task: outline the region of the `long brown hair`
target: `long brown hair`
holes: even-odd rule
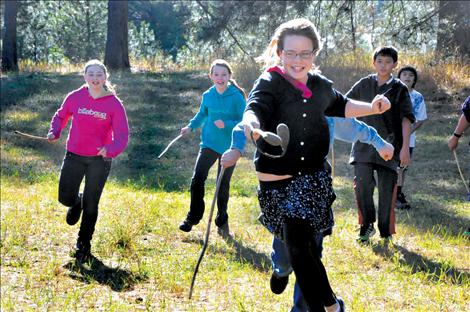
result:
[[[210,74],[214,73],[213,72],[213,68],[216,66],[218,66],[225,67],[228,71],[231,76],[233,75],[233,71],[231,67],[228,62],[222,59],[217,59],[213,61],[210,67]],[[233,84],[234,87],[238,89],[245,99],[246,99],[246,94],[243,88],[239,86],[235,79],[232,78],[228,80]]]
[[[283,50],[285,37],[289,35],[297,35],[306,37],[311,40],[313,47],[313,51],[316,56],[322,47],[321,38],[314,24],[307,19],[303,18],[298,18],[286,22],[280,25],[276,30],[263,54],[256,59],[256,61],[263,64],[263,68],[266,69],[272,66],[280,64],[280,59],[278,55]]]

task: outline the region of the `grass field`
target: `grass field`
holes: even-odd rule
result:
[[[231,236],[225,240],[212,231],[209,247],[199,270],[192,300],[188,300],[189,285],[205,233],[207,217],[189,233],[180,232],[177,227],[186,214],[189,204],[188,189],[199,141],[198,134],[194,133],[178,142],[163,159],[157,161],[157,155],[197,111],[201,93],[210,85],[204,73],[183,72],[171,74],[137,73],[112,77],[128,114],[131,131],[130,143],[126,151],[114,161],[111,175],[102,197],[98,222],[92,245],[92,252],[99,260],[90,265],[77,265],[70,255],[78,230],[78,225],[70,227],[65,222],[66,209],[57,202],[58,174],[64,153],[65,135],[55,144],[33,141],[16,136],[11,132],[16,130],[45,136],[52,115],[68,92],[82,85],[82,78],[74,74],[31,74],[1,78],[1,311],[141,311],[288,311],[291,306],[294,276],[283,295],[273,295],[269,290],[271,236],[257,221],[259,210],[256,195],[257,182],[250,159],[252,151],[240,162],[233,176],[229,208]],[[338,198],[334,204],[336,224],[333,235],[325,239],[324,260],[333,289],[345,300],[348,311],[470,311],[470,241],[461,234],[470,224],[470,207],[452,155],[447,149],[446,141],[457,121],[460,98],[434,99],[427,103],[429,119],[419,131],[417,148],[407,178],[405,190],[413,207],[410,211],[397,211],[397,233],[391,246],[385,246],[375,236],[371,245],[363,246],[355,243],[358,227],[352,188],[352,167],[347,165],[349,145],[335,142],[336,168],[334,185]],[[459,147],[460,162],[467,168],[470,162],[466,136]],[[206,203],[211,203],[215,182],[215,167],[207,182]]]

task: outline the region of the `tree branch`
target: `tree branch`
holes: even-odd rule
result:
[[[228,27],[224,25],[223,28],[225,29],[235,42],[236,45],[240,48],[242,52],[246,55],[254,62],[256,62],[255,61],[254,57],[247,52],[236,37],[233,33]],[[215,19],[214,15],[209,12],[208,8],[204,6],[202,2],[200,0],[196,0],[196,1],[201,8],[202,8],[205,13],[213,19]]]

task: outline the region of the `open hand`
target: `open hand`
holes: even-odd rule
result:
[[[376,95],[371,104],[371,109],[374,115],[375,114],[381,114],[390,109],[391,105],[391,104],[388,98],[382,95]]]
[[[393,145],[387,142],[386,142],[385,146],[381,149],[378,152],[381,157],[382,158],[386,161],[392,160],[394,152],[394,148]]]
[[[231,167],[234,166],[241,156],[241,152],[236,149],[232,149],[225,151],[221,158],[221,165],[225,168]]]

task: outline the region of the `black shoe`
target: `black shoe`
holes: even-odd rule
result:
[[[270,285],[271,291],[275,294],[282,294],[282,293],[285,289],[288,283],[289,277],[288,275],[283,277],[280,277],[278,276],[273,272],[270,279]]]
[[[373,226],[373,224],[363,224],[365,225],[361,225],[361,227],[358,239],[356,240],[361,243],[365,243],[369,242],[370,237],[372,237],[376,232]]]
[[[224,237],[228,237],[230,235],[228,222],[224,222],[226,223],[218,227],[217,232],[220,236]]]
[[[91,245],[89,241],[87,242],[83,242],[80,240],[78,240],[75,247],[75,255],[74,255],[77,261],[81,262],[85,262],[92,258],[91,251]]]
[[[406,210],[410,209],[411,207],[407,201],[404,194],[402,193],[401,193],[397,195],[396,206],[397,209],[401,209]]]
[[[190,220],[186,219],[179,225],[179,229],[182,231],[186,232],[190,232],[192,228],[193,225],[195,225]]]
[[[340,312],[344,312],[346,311],[345,308],[345,304],[343,300],[339,297],[336,298],[338,305],[339,303],[340,308]]]
[[[66,219],[67,224],[71,225],[75,225],[78,221],[80,218],[81,213],[83,209],[83,195],[81,192],[78,196],[78,202],[74,205],[71,207],[69,207],[67,212]]]

